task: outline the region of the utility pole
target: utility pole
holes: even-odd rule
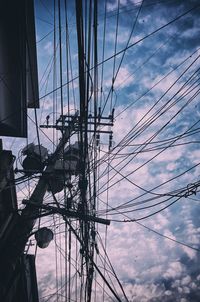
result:
[[[40,178],[33,192],[28,200],[24,200],[25,208],[21,211],[21,215],[17,213],[14,216],[12,226],[12,231],[8,237],[5,251],[6,257],[4,262],[1,267],[2,277],[5,273],[5,288],[9,288],[16,270],[15,268],[21,255],[23,254],[27,241],[32,231],[36,221],[36,219],[40,217],[57,213],[63,216],[65,221],[66,218],[77,218],[80,223],[80,228],[82,229],[81,236],[81,242],[84,242],[84,250],[82,257],[93,266],[93,254],[90,253],[91,236],[95,236],[90,234],[90,223],[99,223],[109,225],[110,221],[109,220],[97,217],[87,209],[87,187],[86,183],[87,179],[86,172],[86,166],[80,173],[78,186],[81,193],[80,196],[79,205],[77,210],[51,206],[42,204],[47,189],[51,191],[51,187],[49,187],[49,180],[55,176],[55,172],[54,167],[57,161],[64,160],[61,173],[64,178],[65,168],[65,162],[63,156],[63,151],[70,137],[75,133],[79,133],[81,128],[80,125],[80,117],[77,112],[74,116],[67,116],[69,115],[62,116],[57,120],[56,125],[52,125],[40,126],[47,128],[55,128],[58,130],[65,129],[59,143],[54,153],[49,156],[44,171],[40,170],[34,172],[40,172],[41,174]],[[92,126],[94,125],[93,118],[91,115],[88,123]],[[88,265],[86,270],[90,275],[91,271],[91,266]],[[112,118],[110,122],[102,123],[104,125],[110,126],[112,123]],[[63,123],[63,119],[67,125],[61,126],[58,124]],[[26,173],[31,173],[27,170],[20,170]],[[40,216],[40,210],[43,210],[43,214]],[[99,126],[101,123],[99,119]]]
[[[73,132],[77,123],[77,112],[72,118],[67,128],[65,126],[65,130],[55,151],[49,158],[48,163],[44,172],[40,178],[30,198],[29,202],[27,202],[25,208],[22,210],[21,215],[17,214],[13,222],[15,226],[14,226],[13,230],[7,240],[6,249],[6,258],[1,268],[2,274],[5,273],[5,284],[6,282],[8,287],[12,280],[16,265],[20,256],[23,254],[27,240],[34,227],[36,219],[38,218],[43,199],[48,187],[48,183],[49,173],[51,173],[56,160],[60,158],[63,149]]]
[[[89,159],[87,142],[89,133],[93,133],[97,148],[99,146],[100,138],[100,133],[109,134],[109,137],[112,136],[112,132],[109,128],[113,126],[114,115],[114,111],[107,117],[101,116],[101,108],[98,108],[96,115],[88,114],[85,117],[85,113],[80,114],[77,118],[74,129],[79,138],[79,167],[77,172],[78,180],[77,180],[79,195],[77,202],[77,210],[68,209],[59,207],[54,207],[47,205],[37,205],[30,201],[24,201],[25,203],[42,209],[44,213],[40,216],[44,216],[55,213],[61,214],[68,225],[71,232],[70,222],[65,220],[69,218],[77,218],[79,221],[79,225],[80,235],[77,237],[80,244],[81,270],[81,278],[87,278],[83,282],[85,287],[84,289],[87,294],[84,299],[88,302],[91,301],[92,287],[94,267],[96,269],[94,261],[94,250],[97,246],[96,239],[95,223],[101,223],[99,224],[110,225],[110,220],[96,217],[95,197],[96,198],[94,190],[92,200],[90,200],[88,195],[89,189],[89,182],[88,178],[89,176],[88,169]],[[71,122],[71,115],[67,115],[62,116],[56,121],[56,125],[49,124],[40,126],[42,128],[53,128],[60,130],[65,129],[65,125]],[[83,289],[79,296],[83,295]],[[96,169],[95,164],[92,170]],[[101,130],[103,126],[105,130]],[[53,196],[55,201],[56,201],[55,196]],[[64,126],[62,125],[64,120]],[[94,186],[96,185],[94,181]]]

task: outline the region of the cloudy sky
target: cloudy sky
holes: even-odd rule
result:
[[[143,0],[98,1],[98,104],[106,117],[114,109],[113,143],[109,153],[108,142],[108,135],[101,135],[97,165],[98,169],[98,187],[97,191],[98,207],[97,215],[111,220],[111,226],[99,226],[97,234],[100,255],[96,261],[99,266],[106,269],[105,275],[115,288],[122,301],[126,300],[113,274],[108,263],[104,263],[105,251],[101,244],[106,245],[106,251],[126,294],[127,299],[134,302],[173,301],[187,302],[200,300],[200,233],[199,206],[200,200],[199,185],[200,167],[199,150],[200,110],[199,97],[200,25],[199,21],[200,9],[199,1],[195,0]],[[56,25],[54,21],[53,1],[37,0],[35,9],[37,36],[38,66],[40,90],[40,108],[37,112],[38,123],[44,125],[49,114],[51,124],[61,113],[60,69],[58,17],[58,9],[56,5]],[[44,250],[37,249],[37,263],[40,297],[41,301],[64,301],[64,288],[67,281],[64,277],[65,246],[62,219],[57,217],[41,220],[41,224],[50,225],[57,235],[48,249]],[[68,33],[66,30],[64,1],[61,1],[61,37],[63,70],[62,71],[64,112],[74,113],[79,107],[76,22],[76,17],[73,0],[67,4]],[[37,144],[34,115],[30,109],[29,113],[29,140],[4,138],[4,147],[13,149],[16,154],[28,143],[33,141]],[[51,153],[59,136],[56,131],[41,129],[40,134],[40,141]],[[96,301],[102,301],[103,294],[105,301],[116,301],[97,275],[95,286],[97,290]],[[19,186],[19,201],[30,194],[35,185],[35,181]],[[45,197],[45,202],[53,202],[50,194]],[[92,87],[94,75],[92,69],[90,73]],[[93,109],[93,95],[91,94],[91,113]],[[70,58],[67,64],[66,54],[67,50]],[[62,192],[56,197],[62,201]],[[35,253],[35,245],[30,250]],[[94,55],[91,50],[91,61]],[[104,295],[102,287],[107,291]],[[69,46],[66,49],[66,39]]]

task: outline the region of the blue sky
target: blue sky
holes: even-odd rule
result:
[[[200,29],[199,21],[200,7],[191,9],[198,5],[198,1],[156,1],[120,0],[119,5],[119,19],[117,15],[118,1],[107,0],[107,12],[104,60],[126,48],[127,44],[133,46],[127,49],[113,87],[113,98],[109,97],[103,114],[110,114],[110,108],[115,107],[115,120],[113,130],[113,148],[108,154],[108,137],[101,135],[98,201],[99,205],[99,214],[113,220],[107,231],[107,251],[118,276],[122,283],[129,301],[139,302],[172,301],[190,302],[200,300],[200,277],[199,262],[200,258],[199,183],[200,170],[199,149],[200,108],[199,101],[199,69],[200,43],[199,39]],[[36,0],[36,21],[38,60],[41,106],[37,113],[39,124],[45,123],[46,116],[50,114],[50,122],[53,122],[53,94],[51,94],[53,82],[53,1]],[[47,250],[37,250],[38,277],[41,301],[56,301],[56,296],[41,298],[56,292],[55,277],[55,241]],[[98,70],[99,79],[98,92],[103,105],[107,97],[112,83],[114,63],[116,74],[123,52],[114,59],[110,59],[100,66]],[[72,69],[68,78],[74,78],[78,75],[76,31],[74,5],[72,1],[68,4],[69,35]],[[103,59],[104,1],[99,1],[98,32],[98,63]],[[78,108],[78,79],[69,84],[70,112]],[[16,155],[28,141],[21,139],[4,139],[4,147],[12,148]],[[52,144],[49,140],[56,139],[56,134],[49,130],[44,130],[45,135],[40,131],[40,141],[52,152]],[[37,141],[33,113],[29,110],[29,142]],[[63,60],[63,83],[67,82],[65,51],[65,30],[63,25],[62,32]],[[54,88],[60,87],[59,68],[59,52],[57,48],[57,61],[56,66],[57,78]],[[23,184],[19,188],[19,200],[28,195],[28,187]],[[67,85],[63,88],[64,101],[64,112],[68,112]],[[57,89],[57,109],[56,118],[60,113],[60,90]],[[100,226],[98,230],[100,238],[105,241],[105,227]],[[48,220],[48,224],[58,233],[64,231]],[[58,245],[63,245],[64,236],[58,234],[56,238]],[[190,10],[191,11],[169,25],[164,25]],[[100,89],[102,65],[105,74]],[[97,296],[100,302],[102,292],[100,287],[97,291]],[[118,18],[117,44],[115,49],[117,17]],[[58,247],[57,253],[63,262],[64,258]],[[105,216],[107,199],[109,204],[107,216]],[[64,5],[62,1],[62,17],[64,21]],[[104,301],[114,301],[106,295]],[[34,187],[35,183],[30,183],[30,192]],[[46,202],[50,202],[52,197],[46,196]],[[65,282],[58,276],[60,284]],[[62,194],[57,198],[62,201]],[[163,26],[163,30],[155,31]],[[130,37],[132,27],[134,31]],[[58,38],[58,28],[56,34]]]

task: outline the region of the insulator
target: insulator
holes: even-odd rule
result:
[[[96,234],[97,233],[93,230],[91,230],[91,236],[93,240],[95,240]]]
[[[47,115],[46,120],[47,127],[49,125],[49,121],[50,117],[51,116]]]
[[[109,136],[109,149],[113,148],[112,147],[112,143],[113,135],[111,133]]]
[[[100,122],[101,118],[101,107],[99,107],[98,110],[98,122]],[[101,89],[102,89],[102,88],[101,87]],[[102,92],[102,91],[101,90],[101,92]]]
[[[97,243],[95,243],[95,245],[96,253],[99,254],[99,249]]]
[[[96,134],[96,145],[99,146],[100,140],[100,134]]]
[[[112,123],[114,120],[114,115],[115,109],[113,107],[112,112]]]

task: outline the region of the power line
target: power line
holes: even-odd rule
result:
[[[144,228],[149,231],[150,231],[159,236],[166,239],[178,244],[179,244],[188,248],[194,250],[198,252],[200,252],[200,249],[186,243],[182,241],[178,240],[175,239],[169,236],[163,234],[144,224],[136,220],[132,219],[127,215],[125,214],[121,214],[126,218],[123,220],[117,220],[114,222],[119,223],[135,223],[140,226]],[[109,207],[111,210],[113,209],[112,206],[109,205]]]
[[[109,57],[103,61],[98,63],[97,67],[114,58],[114,57],[124,53],[127,50],[138,44],[149,37],[150,37],[159,31],[165,28],[178,20],[191,12],[200,8],[200,5],[197,5],[183,13],[184,14],[179,15],[175,18],[162,26],[153,31],[142,38],[133,43],[121,50],[116,53],[116,54]],[[60,86],[40,97],[39,100],[47,96],[60,89],[61,89],[61,86]],[[68,82],[64,83],[62,87],[66,86],[67,85],[71,82],[76,80],[80,77],[78,76],[76,76]],[[94,69],[95,67],[94,65],[90,70],[90,71]]]

